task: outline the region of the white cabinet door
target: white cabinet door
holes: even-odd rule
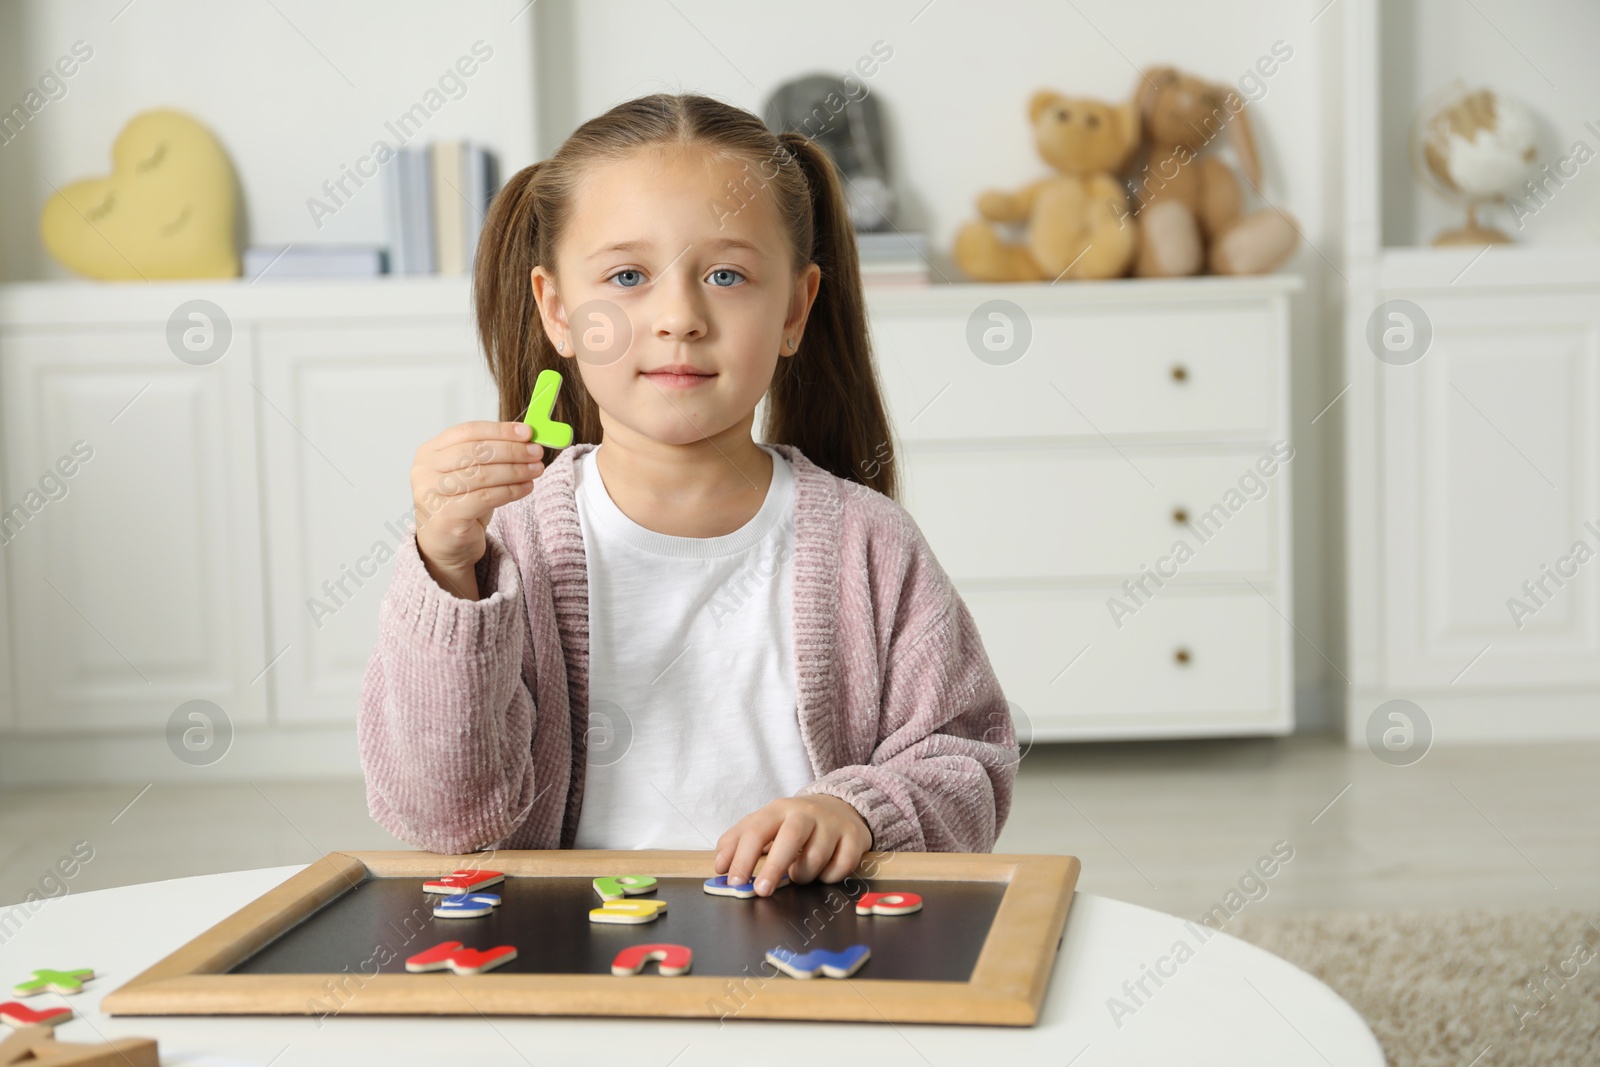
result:
[[[1414,300],[1432,320],[1433,346],[1417,363],[1380,367],[1385,532],[1382,591],[1386,682],[1399,687],[1514,685],[1545,687],[1600,683],[1600,311],[1592,293],[1564,295],[1452,293],[1383,293]]]
[[[163,729],[178,705],[198,698],[216,703],[235,725],[264,722],[268,701],[256,678],[264,665],[258,487],[251,435],[249,338],[235,333],[230,350],[212,365],[194,366],[175,357],[160,326],[7,333],[0,340],[7,492],[25,511],[6,535],[16,656],[17,724],[24,731]]]
[[[497,398],[466,317],[401,326],[366,321],[313,327],[263,326],[258,339],[258,398],[266,495],[273,702],[277,722],[354,722],[362,677],[377,637],[377,612],[392,569],[392,552],[413,530],[409,473],[417,446],[452,425],[471,419],[498,419]]]

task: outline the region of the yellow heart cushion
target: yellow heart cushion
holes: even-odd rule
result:
[[[235,229],[238,212],[237,186],[231,163],[217,139],[198,121],[179,111],[161,109],[139,113],[126,124],[113,145],[111,176],[80,180],[62,188],[46,202],[40,216],[40,234],[47,249],[64,267],[91,278],[117,280],[236,277],[241,273]]]

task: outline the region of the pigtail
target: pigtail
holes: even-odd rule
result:
[[[517,171],[494,196],[483,225],[473,267],[474,302],[481,348],[498,391],[500,421],[522,421],[539,371],[548,368],[563,372],[563,383],[552,416],[573,426],[575,442],[599,443],[601,432],[598,409],[569,361],[556,352],[542,326],[529,274],[553,244],[548,233],[541,232],[541,181],[550,162],[544,160]]]
[[[797,164],[804,176],[811,207],[810,250],[797,249],[800,263],[817,262],[822,276],[798,351],[779,360],[769,392],[763,437],[767,442],[795,445],[815,465],[895,499],[898,481],[893,460],[895,450],[871,351],[854,231],[835,164],[825,150],[803,134],[789,131],[778,136],[787,164]]]

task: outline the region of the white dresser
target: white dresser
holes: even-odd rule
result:
[[[24,504],[28,519],[7,533],[0,583],[0,727],[0,778],[14,782],[78,778],[160,780],[192,771],[169,752],[168,723],[181,703],[205,699],[223,710],[235,735],[232,752],[206,772],[228,778],[356,773],[353,715],[392,553],[410,510],[408,471],[416,446],[448,424],[495,415],[495,399],[472,332],[465,279],[421,278],[331,283],[0,286],[0,508]],[[1290,462],[1272,452],[1287,439],[1288,300],[1297,277],[952,287],[868,295],[880,367],[899,442],[885,442],[882,461],[899,464],[907,503],[977,617],[986,646],[1027,733],[1038,739],[1286,733],[1291,727]],[[168,320],[193,299],[219,306],[233,335],[222,358],[193,364],[175,356]],[[998,319],[973,313],[996,299],[1016,306]]]
[[[1293,727],[1290,516],[1293,450],[1288,428],[1289,296],[1302,286],[1297,275],[1246,279],[1131,280],[1048,286],[953,286],[872,297],[872,332],[900,449],[905,501],[973,612],[1014,713],[1039,740],[1285,733]]]

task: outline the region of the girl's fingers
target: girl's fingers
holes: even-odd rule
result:
[[[499,462],[519,462],[542,461],[544,454],[543,446],[520,441],[477,439],[463,445],[441,450],[436,453],[440,464],[437,468],[442,471],[469,468],[476,464]]]
[[[435,450],[431,454],[431,461],[426,465],[430,469],[445,472],[471,468],[477,465],[496,462],[519,462],[542,461],[544,456],[544,446],[519,441],[476,439],[469,442]]]
[[[452,446],[478,440],[530,441],[532,428],[521,422],[505,422],[481,420],[472,420],[452,426],[436,437],[431,443],[438,450],[443,451]]]
[[[781,819],[774,818],[764,809],[741,821],[739,837],[732,854],[728,869],[728,884],[743,884],[751,880],[757,861],[779,830]]]
[[[757,895],[768,895],[776,889],[784,873],[788,872],[817,827],[816,821],[807,815],[792,812],[783,822],[773,840],[765,861],[757,877],[756,888]],[[791,880],[796,880],[791,872]]]
[[[790,867],[791,880],[798,883],[808,883],[813,881],[835,855],[837,849],[843,847],[843,841],[819,824],[806,844],[800,856]]]
[[[739,826],[737,825],[722,833],[715,846],[714,865],[714,874],[721,875],[727,873],[729,863],[738,843],[739,837]]]
[[[432,483],[424,482],[418,495],[423,498],[444,498],[469,497],[476,491],[491,487],[530,482],[541,474],[544,468],[542,463],[526,462],[486,464],[480,466],[474,471],[454,471],[445,473]]]
[[[523,460],[515,462],[494,463],[481,465],[473,472],[451,472],[459,476],[453,479],[447,474],[441,481],[441,491],[449,495],[462,495],[477,489],[532,480],[542,472],[544,464],[533,461]]]
[[[493,462],[544,460],[544,447],[531,443],[529,427],[520,423],[480,422],[459,423],[420,446],[415,456],[413,466],[415,471],[434,471],[443,474]]]
[[[820,879],[826,883],[835,883],[844,879],[856,869],[865,853],[871,840],[860,836],[854,829],[845,832],[838,842],[831,859],[820,873]]]

